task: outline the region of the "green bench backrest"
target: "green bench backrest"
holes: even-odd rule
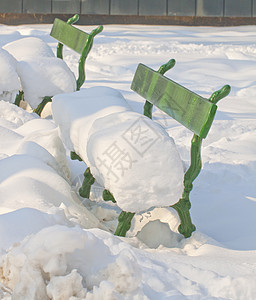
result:
[[[82,54],[82,52],[88,40],[89,34],[88,34],[73,26],[61,20],[56,18],[54,21],[50,35],[57,40],[75,51],[80,54]]]
[[[197,135],[202,138],[206,137],[213,121],[217,109],[217,105],[189,90],[148,67],[142,64],[139,64],[135,73],[131,88],[133,90],[153,104],[189,129]]]

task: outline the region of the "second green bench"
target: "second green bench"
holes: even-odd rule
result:
[[[152,119],[152,107],[154,105],[176,120],[181,124],[190,130],[193,134],[190,153],[191,157],[190,165],[184,176],[184,191],[181,199],[177,199],[177,203],[171,206],[178,212],[180,220],[179,232],[186,237],[190,237],[195,228],[191,221],[190,210],[191,204],[189,198],[190,193],[193,187],[193,182],[199,174],[202,166],[201,157],[201,147],[202,141],[207,135],[211,127],[217,108],[217,102],[228,95],[231,89],[229,85],[225,85],[219,90],[215,92],[207,99],[202,97],[163,75],[175,65],[175,60],[171,59],[168,63],[161,66],[157,72],[142,64],[138,65],[137,69],[132,82],[131,89],[147,100],[144,106],[144,114]],[[122,212],[120,215],[116,235],[124,236],[130,227],[131,221],[134,214],[129,212]]]

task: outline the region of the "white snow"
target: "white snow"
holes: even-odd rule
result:
[[[256,59],[256,26],[226,27],[128,26],[122,25],[109,25],[94,39],[94,46],[86,62],[87,79],[81,92],[69,93],[54,97],[53,110],[60,110],[63,104],[62,114],[54,115],[55,123],[49,109],[45,120],[6,101],[14,102],[14,91],[19,88],[15,58],[7,54],[7,43],[21,43],[20,57],[13,55],[19,63],[27,61],[40,62],[53,60],[52,54],[55,50],[57,42],[49,36],[51,25],[4,26],[0,25],[0,45],[6,49],[0,51],[1,69],[0,133],[0,299],[48,300],[117,299],[127,300],[190,299],[215,299],[254,300],[256,293],[256,237],[255,233],[256,223],[256,135],[256,85],[255,81]],[[93,186],[91,196],[95,201],[79,198],[78,193],[86,166],[84,162],[71,161],[68,156],[70,150],[78,151],[85,161],[92,166],[98,164],[92,159],[100,155],[115,141],[124,146],[125,141],[122,137],[130,123],[130,118],[143,111],[143,99],[129,89],[138,62],[156,69],[171,58],[176,59],[177,64],[165,75],[206,98],[225,84],[231,84],[231,94],[219,102],[217,114],[207,138],[203,141],[202,150],[203,168],[195,182],[190,196],[192,205],[191,212],[192,220],[198,230],[187,240],[178,233],[179,219],[174,209],[158,207],[136,214],[126,238],[120,238],[113,235],[120,209],[116,204],[101,201],[102,187],[97,183]],[[191,133],[158,109],[154,109],[153,117],[155,124],[147,123],[159,133],[159,141],[168,140],[157,149],[156,142],[129,171],[119,178],[132,189],[118,205],[128,205],[137,200],[139,206],[143,198],[139,198],[147,188],[144,201],[148,201],[147,194],[156,182],[153,178],[147,178],[148,184],[136,178],[158,163],[158,157],[176,156],[174,145],[163,129],[173,138],[180,157],[188,167]],[[77,60],[79,56],[71,50],[64,48],[64,58],[69,69],[77,76]],[[33,78],[26,82],[32,96],[41,97],[36,89],[37,81]],[[39,72],[41,85],[50,86],[46,81],[56,79],[45,72]],[[40,60],[33,59],[31,52],[39,50],[38,44],[44,44]],[[167,175],[160,184],[167,189],[174,177]],[[156,155],[156,161],[145,166],[142,162],[149,155]],[[112,182],[107,183],[105,174],[99,174],[97,179],[112,188]],[[21,42],[24,37],[31,46],[24,50]],[[167,165],[161,165],[162,172],[170,172]],[[92,26],[81,26],[87,32],[91,32]],[[81,112],[74,109],[77,104],[81,105]],[[83,129],[77,131],[82,123]],[[61,129],[59,138],[58,124]]]
[[[168,206],[176,203],[182,196],[184,171],[182,162],[172,139],[159,124],[155,123],[148,118],[136,112],[125,112],[121,113],[116,113],[100,118],[94,122],[90,133],[87,148],[87,153],[89,160],[89,167],[96,180],[113,194],[116,200],[118,205],[122,210],[130,212],[139,212],[144,211],[156,206]],[[135,187],[139,184],[139,189]]]
[[[7,52],[6,50],[2,49],[0,49],[0,79],[1,77],[0,84],[0,94],[1,100],[3,100],[8,101],[12,103],[15,101],[16,95],[18,93],[20,86],[19,80],[17,72],[17,62],[14,57]]]
[[[19,61],[26,59],[42,57],[53,57],[55,56],[50,46],[41,39],[37,37],[26,37],[11,42],[3,46],[3,48]]]
[[[94,121],[101,117],[108,115],[115,112],[129,111],[131,109],[128,104],[119,91],[106,87],[94,87],[89,89],[82,89],[74,93],[61,94],[53,97],[52,110],[53,117],[55,122],[59,127],[63,142],[70,151],[74,151],[83,158],[84,162],[88,162],[87,153],[87,144],[89,132]]]
[[[114,196],[118,205],[122,210],[132,212],[141,212],[155,206],[168,206],[176,203],[183,193],[183,183],[184,171],[182,163],[173,141],[162,127],[148,118],[136,112],[129,111],[128,104],[120,93],[113,89],[101,87],[94,87],[71,94],[63,94],[54,96],[52,106],[53,119],[59,127],[63,141],[69,149],[76,152],[88,166],[96,181],[111,192]],[[139,190],[134,188],[139,181],[140,185]]]
[[[34,37],[27,37],[9,43],[2,48],[7,51],[14,57],[17,59],[16,70],[21,82],[22,89],[24,92],[24,97],[31,107],[34,109],[40,104],[45,96],[53,96],[62,93],[74,92],[76,89],[76,81],[74,75],[64,61],[55,57],[53,52],[51,49],[42,39]]]

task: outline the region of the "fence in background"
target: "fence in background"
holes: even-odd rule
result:
[[[256,0],[0,0],[0,13],[49,14],[71,14],[75,13],[84,14],[109,15],[122,15],[145,16],[183,16],[228,17],[256,17]]]

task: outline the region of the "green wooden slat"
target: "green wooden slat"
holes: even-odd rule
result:
[[[82,31],[77,28],[72,26],[61,20],[56,18],[53,25],[50,35],[60,42],[72,49],[78,53],[81,54],[86,43],[88,39],[89,34],[86,33]]]
[[[131,89],[143,97],[183,125],[202,138],[206,137],[213,121],[217,108],[215,104],[191,91],[142,64],[139,64],[134,77],[131,87]]]

